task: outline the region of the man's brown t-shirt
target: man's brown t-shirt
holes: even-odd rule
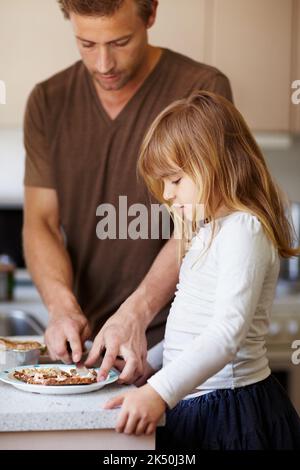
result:
[[[66,237],[66,245],[71,258],[74,274],[74,292],[83,311],[89,319],[95,335],[107,319],[138,286],[166,241],[161,235],[159,239],[120,239],[118,235],[118,218],[119,196],[127,196],[128,209],[132,204],[141,203],[150,206],[149,195],[142,180],[136,178],[136,165],[140,146],[145,133],[156,116],[173,101],[187,96],[194,90],[208,90],[221,94],[232,101],[231,89],[228,79],[219,71],[213,67],[198,62],[164,48],[159,62],[116,119],[112,120],[102,107],[91,77],[82,61],[59,73],[34,88],[29,98],[25,115],[24,134],[26,154],[25,185],[55,189],[58,197],[61,224]],[[112,204],[116,209],[117,224],[116,239],[98,239],[96,228],[102,217],[97,216],[97,208],[102,204]],[[169,306],[151,324],[156,325],[165,323]],[[128,216],[128,223],[136,218]]]

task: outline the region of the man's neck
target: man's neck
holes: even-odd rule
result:
[[[115,119],[122,110],[139,89],[155,67],[159,61],[162,53],[161,49],[152,46],[148,46],[147,56],[145,59],[144,63],[134,78],[127,83],[122,89],[114,91],[107,91],[100,87],[100,85],[94,82],[97,93],[103,107],[111,119]]]

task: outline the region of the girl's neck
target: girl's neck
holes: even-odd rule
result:
[[[225,206],[221,205],[217,210],[215,214],[215,219],[221,218],[231,214],[233,211]],[[206,218],[210,218],[209,216]]]

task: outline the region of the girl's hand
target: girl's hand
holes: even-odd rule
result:
[[[147,384],[139,388],[117,396],[106,402],[103,407],[105,409],[111,409],[122,405],[115,430],[120,433],[140,435],[143,434],[150,435],[155,431],[158,421],[165,412],[167,405],[157,392],[148,384]]]

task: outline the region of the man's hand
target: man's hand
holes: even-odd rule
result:
[[[98,375],[98,380],[105,380],[111,368],[115,363],[118,355],[122,357],[126,363],[119,377],[119,383],[133,383],[142,375],[145,367],[147,351],[147,343],[145,334],[146,326],[143,314],[143,304],[135,304],[128,300],[123,303],[119,309],[113,316],[109,318],[95,338],[93,346],[85,363],[86,367],[93,366],[105,349],[104,357]],[[140,311],[140,314],[136,313]]]
[[[111,399],[103,405],[103,409],[111,409],[122,405],[115,429],[120,433],[140,435],[145,434],[150,435],[155,431],[158,421],[165,412],[167,405],[157,392],[148,384],[140,388],[125,393]]]
[[[66,363],[79,362],[82,356],[83,344],[89,337],[91,332],[86,318],[77,304],[65,306],[61,304],[57,306],[53,306],[50,315],[50,321],[45,333],[45,341],[51,357],[54,360],[61,360]],[[68,343],[69,343],[72,353],[68,349]]]
[[[136,387],[140,387],[145,384],[146,384],[148,379],[156,372],[156,370],[152,368],[148,362],[146,362],[145,367],[143,371],[143,375],[142,375],[135,381],[133,383]],[[125,361],[121,359],[116,359],[114,366],[119,372],[123,371],[125,365]],[[118,380],[117,383],[121,383]]]

